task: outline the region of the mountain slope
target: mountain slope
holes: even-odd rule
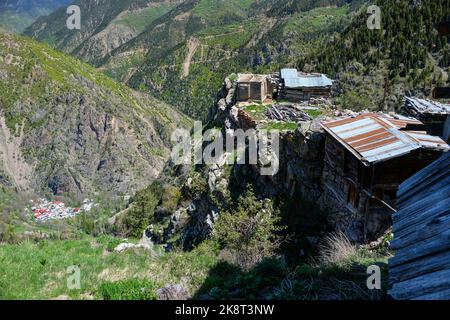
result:
[[[98,67],[109,75],[137,89],[150,92],[184,112],[197,118],[204,118],[207,111],[214,103],[216,91],[224,77],[233,72],[275,70],[281,65],[292,65],[324,37],[342,29],[348,24],[349,14],[364,1],[324,0],[293,1],[289,0],[184,0],[160,16],[147,19],[139,34],[130,33],[126,26],[118,27],[114,22],[123,18],[113,18],[132,5],[138,8],[144,1],[130,0],[119,3],[98,1],[89,11],[96,12],[85,17],[88,27],[74,33],[60,27],[58,14],[39,20],[25,32],[41,41],[51,42],[57,48],[76,55]],[[114,35],[115,41],[107,41],[108,35]],[[107,50],[102,43],[109,43]]]
[[[148,96],[134,92],[127,87],[117,83],[84,63],[27,38],[0,33],[0,170],[0,174],[20,189],[42,192],[82,194],[98,191],[127,193],[145,186],[159,174],[169,154],[171,132],[176,128],[190,126],[189,120],[166,105]]]
[[[68,4],[71,0],[29,0],[25,1],[21,0],[2,0],[0,3],[0,27],[15,32],[20,32],[33,23],[38,17],[47,15],[60,7]]]
[[[274,8],[279,8],[292,4],[284,1],[261,1],[225,2],[218,0],[201,0],[199,1],[187,1],[160,19],[157,24],[151,25],[140,35],[112,52],[112,56],[105,59],[102,68],[111,76],[127,82],[130,86],[153,92],[159,97],[175,106],[184,112],[197,118],[203,118],[214,102],[216,89],[226,75],[234,72],[272,70],[276,70],[279,65],[289,65],[297,58],[310,50],[311,44],[325,34],[329,35],[347,23],[347,16],[351,10],[343,1],[312,1],[310,6],[296,8],[289,13],[284,11],[274,12]],[[329,11],[317,14],[317,19],[326,20],[316,27],[314,22],[312,30],[300,29],[298,37],[292,37],[293,33],[288,31],[300,18],[301,12],[317,6],[331,6],[323,9]],[[309,43],[305,43],[304,36],[309,37]],[[297,50],[298,46],[302,46],[302,50]]]
[[[82,18],[81,30],[67,30],[66,25],[67,16],[64,7],[49,16],[41,18],[24,31],[25,35],[31,36],[39,41],[47,43],[59,50],[76,55],[93,64],[99,59],[107,55],[114,49],[137,36],[145,27],[178,4],[182,0],[110,0],[88,1],[77,0],[72,3],[80,7]]]
[[[369,30],[366,25],[368,15],[364,9],[339,36],[326,42],[319,50],[299,60],[299,67],[303,68],[308,65],[318,71],[326,73],[339,80],[339,86],[337,92],[339,105],[354,110],[370,109],[375,110],[398,110],[403,104],[403,95],[430,96],[433,86],[441,86],[449,80],[450,50],[449,37],[439,37],[435,28],[436,23],[450,19],[450,1],[446,0],[429,1],[389,0],[378,0],[374,2],[382,9],[381,30]]]

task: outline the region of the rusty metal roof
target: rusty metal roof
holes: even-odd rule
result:
[[[367,165],[373,163],[384,161],[403,155],[420,148],[426,148],[446,151],[450,150],[450,147],[440,138],[431,136],[423,132],[417,131],[402,131],[409,124],[422,124],[420,121],[400,116],[396,116],[381,114],[367,113],[356,116],[338,119],[321,123],[323,129],[334,137],[359,159]]]
[[[422,147],[426,149],[432,149],[436,150],[449,151],[450,149],[449,145],[442,139],[440,137],[434,136],[429,135],[425,132],[406,131],[404,132],[417,141],[418,141],[421,146]]]
[[[407,128],[408,125],[417,126],[424,126],[424,125],[421,121],[414,118],[400,115],[396,114],[381,114],[382,118],[386,118],[389,122],[397,127],[397,129],[403,129]]]

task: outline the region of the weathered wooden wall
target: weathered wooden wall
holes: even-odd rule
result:
[[[398,211],[393,217],[393,226],[394,238],[392,245],[395,255],[389,262],[391,289],[389,293],[395,299],[417,299],[421,300],[444,299],[450,299],[450,152],[449,152],[401,184],[398,194]]]

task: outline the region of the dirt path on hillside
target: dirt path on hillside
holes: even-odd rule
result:
[[[4,116],[0,116],[0,170],[4,171],[12,180],[12,181],[20,190],[25,191],[29,190],[29,180],[32,170],[30,166],[22,160],[20,149],[20,147],[23,137],[23,126],[20,127],[20,132],[19,136],[13,136],[6,124]]]
[[[199,40],[195,38],[190,38],[187,43],[188,51],[186,58],[183,65],[183,78],[186,78],[189,74],[190,67],[192,59],[198,48],[200,44]]]

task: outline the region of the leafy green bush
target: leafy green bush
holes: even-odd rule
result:
[[[148,280],[130,279],[132,280],[128,280],[113,282],[106,282],[102,283],[99,287],[98,292],[99,297],[105,300],[157,300],[156,287],[152,281]]]
[[[105,246],[108,251],[112,251],[123,241],[120,239],[112,236],[106,235],[101,235],[101,236],[97,238],[97,242],[102,245]]]
[[[18,238],[15,230],[13,226],[14,225],[2,223],[0,220],[0,242],[4,242],[13,244],[18,242]]]
[[[189,196],[194,197],[196,197],[201,194],[206,192],[208,189],[208,184],[205,178],[201,173],[197,172],[193,172],[190,176],[191,180],[191,182],[189,190]]]

